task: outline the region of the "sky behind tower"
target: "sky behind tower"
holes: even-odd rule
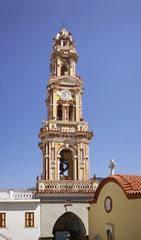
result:
[[[116,161],[115,173],[126,174],[140,174],[141,166],[141,69],[141,0],[120,0],[116,1],[110,0],[70,0],[51,1],[47,0],[0,0],[0,81],[1,85],[0,104],[0,124],[1,128],[0,135],[0,189],[26,189],[29,187],[35,186],[36,176],[41,174],[42,170],[42,155],[38,145],[39,140],[38,135],[39,130],[42,125],[41,121],[45,119],[47,111],[45,104],[46,94],[46,87],[48,82],[49,76],[50,55],[52,51],[52,37],[60,31],[60,16],[64,24],[64,28],[72,33],[72,37],[75,38],[76,47],[79,57],[77,68],[77,72],[83,79],[84,83],[83,104],[83,115],[84,121],[89,121],[89,128],[94,131],[95,135],[91,141],[90,146],[90,177],[95,173],[97,177],[107,177],[110,173],[108,166],[112,157]]]

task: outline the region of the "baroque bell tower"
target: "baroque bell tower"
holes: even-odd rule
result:
[[[93,132],[88,129],[88,122],[83,121],[82,114],[82,95],[84,90],[83,85],[83,79],[76,74],[76,65],[79,57],[76,51],[75,44],[75,40],[71,38],[71,33],[63,29],[53,39],[53,51],[51,55],[51,60],[50,69],[51,73],[47,87],[47,97],[46,101],[47,111],[47,119],[41,122],[44,124],[39,133],[39,138],[42,140],[39,144],[43,157],[43,172],[41,180],[50,181],[72,180],[77,181],[89,181],[89,146],[90,140],[93,136]]]

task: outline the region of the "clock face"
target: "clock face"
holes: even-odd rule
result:
[[[107,196],[104,203],[106,212],[108,212],[109,213],[112,209],[112,201],[111,197]]]
[[[65,90],[60,93],[60,97],[64,100],[69,100],[71,97],[71,93],[68,91]]]

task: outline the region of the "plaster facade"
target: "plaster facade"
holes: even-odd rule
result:
[[[56,222],[64,213],[69,212],[74,213],[80,218],[84,225],[86,230],[86,235],[88,235],[88,211],[87,207],[90,205],[87,203],[73,203],[72,206],[67,206],[65,209],[65,203],[42,203],[41,206],[41,237],[45,237],[47,236],[51,238],[52,236],[53,238],[53,233],[52,233],[54,226]]]
[[[2,228],[1,226],[0,231],[0,239],[3,240],[3,239],[12,240],[38,240],[40,236],[40,200],[33,200],[4,200],[6,201],[2,200],[0,202],[0,213],[5,213],[6,219],[6,226]],[[34,227],[25,227],[25,213],[27,212],[33,212],[34,214]]]
[[[108,183],[104,185],[99,193],[98,197],[96,202],[91,202],[90,204],[89,217],[89,238],[90,240],[97,239],[96,236],[99,235],[99,239],[104,240],[108,240],[106,232],[108,227],[110,227],[112,232],[113,232],[113,238],[109,239],[116,240],[126,240],[124,239],[133,240],[133,239],[140,240],[141,238],[141,229],[140,225],[141,221],[141,198],[128,199],[126,195],[121,186],[116,183],[112,182],[108,182]],[[109,212],[106,211],[104,206],[105,200],[108,195],[112,200],[111,211]]]

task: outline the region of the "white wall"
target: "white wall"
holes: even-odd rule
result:
[[[37,200],[33,200],[31,201],[14,201],[0,202],[0,212],[5,212],[6,214],[6,228],[0,228],[0,233],[1,233],[10,238],[13,240],[38,240],[38,239],[40,235],[40,202]],[[34,228],[26,228],[25,225],[25,212],[34,212]],[[1,237],[0,236],[0,240],[2,240],[5,238]]]
[[[66,212],[66,210],[64,206],[64,203],[41,203],[41,236],[44,237],[49,237],[53,236],[52,233],[53,228],[58,218]],[[82,221],[83,222],[86,229],[86,234],[88,234],[88,211],[87,207],[90,205],[87,203],[73,203],[72,206],[68,206],[67,209],[67,211],[72,212],[78,216]]]

